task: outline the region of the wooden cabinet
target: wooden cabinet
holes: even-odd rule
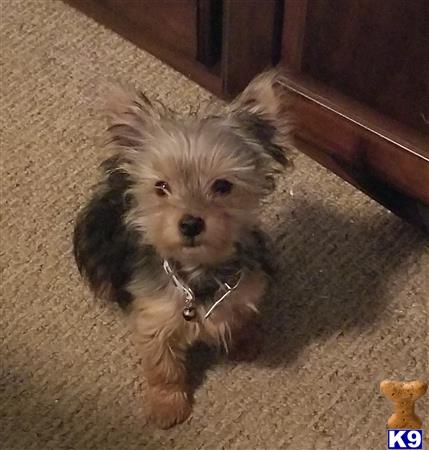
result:
[[[102,8],[108,13],[118,16],[132,28],[135,34],[161,48],[167,49],[191,60],[199,61],[209,66],[214,64],[219,57],[221,30],[221,3],[208,0],[87,0],[87,3],[93,2],[94,7]]]
[[[282,2],[278,0],[65,0],[65,1],[166,62],[217,95],[226,98],[236,95],[257,73],[274,64],[278,59],[281,44]]]
[[[428,228],[429,202],[429,2],[424,0],[113,0],[66,0],[168,63],[219,96],[228,98],[238,93],[258,73],[268,67],[279,64],[287,71],[287,87],[295,97],[300,137],[310,145],[302,145],[303,151],[395,212],[421,226]]]
[[[424,0],[403,1],[399,0],[287,0],[285,4],[282,40],[281,62],[289,71],[289,87],[297,96],[297,110],[301,125],[301,136],[313,146],[305,147],[311,156],[397,213],[424,227],[429,227],[427,216],[429,201],[429,30],[429,4]]]
[[[426,0],[414,0],[410,1],[396,0],[379,1],[369,0],[349,0],[345,1],[307,0],[307,4],[301,1],[297,2],[305,12],[305,21],[301,25],[304,33],[301,54],[301,71],[354,99],[358,100],[374,110],[422,132],[428,132],[429,108],[429,4]]]
[[[142,30],[148,39],[159,42],[160,46],[164,46],[168,48],[172,51],[178,52],[189,58],[194,59],[198,59],[198,25],[197,21],[198,9],[198,4],[197,0],[176,1],[160,0],[156,1],[150,0],[95,0],[102,6],[122,16],[127,20],[137,29]]]

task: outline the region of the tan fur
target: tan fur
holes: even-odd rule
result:
[[[171,287],[159,297],[154,297],[136,300],[131,318],[135,333],[135,339],[142,358],[142,362],[145,374],[149,387],[149,416],[160,428],[167,428],[186,419],[191,412],[191,405],[186,384],[185,353],[187,346],[194,340],[181,317],[180,301],[177,291]]]
[[[262,195],[262,185],[265,181],[263,172],[255,176],[254,161],[248,157],[246,152],[239,150],[244,145],[237,137],[219,128],[219,122],[214,124],[210,122],[198,123],[191,122],[184,127],[171,124],[154,138],[149,137],[146,145],[150,147],[150,151],[132,155],[133,163],[125,168],[137,181],[131,193],[138,199],[136,208],[130,212],[128,219],[135,227],[146,232],[147,239],[155,245],[162,257],[178,259],[191,263],[217,263],[229,257],[233,249],[232,244],[242,230],[242,226],[250,227],[252,219],[252,213]],[[203,217],[206,223],[206,231],[200,236],[198,249],[184,249],[177,225],[178,221],[185,213]],[[234,182],[234,190],[228,198],[216,198],[210,191],[211,184],[219,177],[226,178]],[[153,185],[156,180],[167,180],[171,188],[171,195],[159,198],[153,192]],[[178,143],[184,146],[178,155],[177,148]],[[225,149],[233,149],[226,154]]]
[[[255,79],[237,100],[232,103],[224,114],[198,118],[192,117],[179,121],[172,112],[157,104],[151,104],[145,96],[116,93],[108,108],[110,141],[121,163],[119,169],[131,179],[129,194],[135,200],[125,219],[127,224],[140,232],[146,243],[154,247],[161,258],[177,261],[186,269],[200,268],[204,270],[222,264],[233,257],[242,236],[249,235],[257,223],[255,213],[261,200],[270,190],[277,163],[285,164],[283,149],[291,146],[291,126],[288,114],[289,103],[285,95],[280,74],[274,70]],[[254,318],[268,285],[267,276],[259,269],[245,269],[240,285],[213,313],[208,319],[203,319],[207,308],[197,302],[197,318],[187,323],[182,316],[184,303],[182,293],[168,280],[152,292],[146,287],[151,281],[137,278],[127,287],[135,299],[131,316],[137,342],[149,388],[150,415],[158,426],[165,428],[185,420],[191,412],[191,400],[186,382],[185,352],[190,345],[199,340],[224,347],[227,352],[233,345],[235,335],[242,335],[247,322]],[[178,225],[182,217],[189,214],[204,219],[204,230],[195,239],[195,247],[186,246]],[[213,189],[214,182],[220,179],[232,183],[232,191],[226,195],[218,195]],[[154,186],[161,181],[169,186],[164,196],[158,196]]]
[[[197,309],[198,318],[191,322],[185,322],[182,315],[183,299],[178,290],[170,286],[157,297],[143,298],[135,300],[132,317],[135,339],[141,355],[144,371],[149,387],[149,396],[150,416],[158,426],[165,428],[181,422],[187,418],[191,411],[191,403],[189,388],[186,384],[185,353],[186,348],[198,340],[224,347],[227,352],[233,343],[235,333],[241,332],[243,328],[255,316],[258,305],[262,299],[268,284],[265,276],[260,272],[246,274],[239,286],[229,299],[219,306],[208,319],[204,320],[205,308],[200,304]]]
[[[203,322],[203,326],[201,332],[203,339],[210,343],[215,343],[224,347],[227,352],[228,352],[233,343],[235,333],[239,332],[257,313],[259,305],[267,289],[268,282],[264,274],[260,272],[247,273],[239,287],[224,303],[219,306],[207,320]],[[202,317],[205,311],[202,307],[199,312]]]

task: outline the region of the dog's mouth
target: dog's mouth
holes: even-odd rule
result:
[[[234,251],[234,247],[226,245],[217,246],[215,242],[210,241],[207,237],[198,237],[196,238],[188,238],[185,240],[181,240],[180,245],[176,248],[176,252],[173,258],[194,264],[214,264],[223,261],[231,255]]]
[[[183,247],[187,249],[197,248],[201,246],[202,244],[202,242],[194,237],[190,237],[192,238],[186,238],[183,243]]]

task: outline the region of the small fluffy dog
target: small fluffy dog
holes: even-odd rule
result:
[[[222,346],[229,350],[245,350],[244,345],[254,345],[246,328],[258,312],[258,307],[267,289],[269,277],[269,259],[263,234],[258,230],[256,211],[261,199],[274,189],[273,174],[288,162],[283,151],[291,145],[291,122],[289,118],[289,105],[282,77],[276,70],[258,76],[236,100],[231,103],[223,114],[182,120],[158,103],[151,103],[144,94],[117,93],[109,104],[108,142],[114,153],[102,165],[104,176],[89,203],[78,216],[74,237],[74,252],[78,267],[96,295],[117,302],[128,311],[149,387],[150,418],[160,427],[166,428],[185,420],[191,412],[191,397],[187,384],[185,361],[186,350],[196,341]]]

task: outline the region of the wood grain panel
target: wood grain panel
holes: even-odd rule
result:
[[[198,50],[197,21],[197,0],[91,0],[110,10],[116,14],[122,16],[137,27],[142,30],[149,36],[161,42],[166,46],[173,50],[178,51],[190,58],[196,59]]]
[[[223,25],[222,74],[224,92],[229,96],[233,96],[239,93],[255,75],[272,66],[280,46],[280,38],[277,34],[277,25],[278,19],[281,14],[281,3],[277,0],[244,0],[224,0],[223,12],[224,16]]]
[[[300,147],[310,156],[399,215],[429,230],[429,222],[423,218],[422,211],[429,212],[429,137],[392,121],[341,95],[323,85],[301,76],[288,75],[287,80],[287,88],[294,94],[296,115],[299,121],[298,127],[300,138],[313,145]]]
[[[429,133],[429,1],[422,0],[307,0],[307,8],[304,43],[302,58],[302,71],[317,80],[323,82],[381,112],[423,132]]]
[[[106,4],[106,0],[63,0],[67,3],[83,12],[98,22],[106,26],[132,42],[139,47],[143,48],[195,81],[207,89],[219,96],[223,96],[221,79],[219,75],[219,67],[215,65],[209,69],[197,60],[186,55],[186,52],[178,51],[173,48],[160,39],[158,35],[154,36],[144,27],[139,26],[135,21],[131,21],[123,14],[119,14],[113,9]]]
[[[287,68],[290,73],[297,73],[301,72],[302,60],[302,54],[306,29],[306,23],[307,9],[308,5],[307,0],[285,0],[284,10],[283,15],[284,15],[282,35],[282,41],[281,58],[282,62]]]

